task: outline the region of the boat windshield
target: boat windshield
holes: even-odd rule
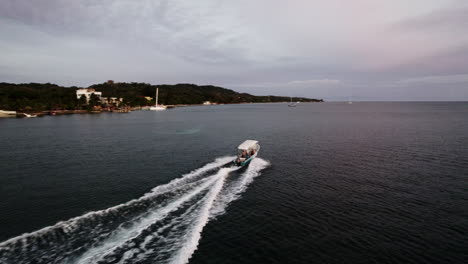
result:
[[[248,157],[254,155],[256,151],[256,148],[254,147],[247,149],[238,149],[237,156],[240,157]]]
[[[242,156],[242,155],[244,152],[247,153],[247,150],[239,149],[238,148],[237,156]]]

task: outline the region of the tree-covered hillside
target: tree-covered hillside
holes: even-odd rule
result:
[[[201,104],[206,101],[223,104],[258,102],[280,102],[289,101],[290,97],[270,96],[255,96],[245,93],[240,93],[227,89],[210,85],[206,86],[200,86],[192,84],[160,85],[154,85],[143,83],[121,83],[105,82],[105,83],[93,85],[89,87],[102,92],[102,97],[118,97],[124,99],[124,104],[131,106],[139,106],[153,104],[154,100],[149,102],[144,97],[155,97],[155,91],[158,86],[159,90],[159,103],[167,105],[186,104]],[[29,111],[39,111],[55,109],[76,109],[83,106],[76,97],[76,90],[79,87],[62,87],[51,83],[41,84],[34,83],[24,84],[0,83],[0,109],[6,110]],[[293,98],[293,101],[312,102],[318,102],[323,100],[304,98]]]
[[[61,87],[57,85],[48,83],[44,84],[31,83],[27,84],[22,84],[0,83],[0,109],[4,110],[29,111],[40,111],[54,109],[74,109],[78,107],[78,101],[76,97],[76,91],[77,87],[68,87],[70,88]]]

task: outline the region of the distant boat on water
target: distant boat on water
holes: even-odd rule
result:
[[[156,111],[166,110],[166,106],[160,105],[158,105],[158,90],[160,89],[156,88],[156,95],[155,102],[155,106],[150,107],[149,110]]]
[[[290,97],[290,104],[289,102],[288,107],[296,107],[297,105],[297,104],[292,102],[292,97]]]
[[[37,115],[31,114],[23,113],[24,117],[27,118],[32,118],[37,117]]]

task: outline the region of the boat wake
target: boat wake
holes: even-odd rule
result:
[[[150,192],[137,199],[104,210],[92,212],[39,230],[10,239],[0,244],[0,263],[175,263],[187,263],[198,245],[204,226],[212,219],[224,213],[229,203],[239,198],[253,180],[270,163],[259,158],[254,159],[245,171],[240,172],[238,167],[222,167],[235,157],[223,157],[166,184],[156,187]]]

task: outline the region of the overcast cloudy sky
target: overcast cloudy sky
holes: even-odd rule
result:
[[[63,85],[86,86],[108,80],[146,82],[155,84],[178,83],[212,84],[254,94],[265,94],[304,96],[336,100],[468,100],[468,1],[462,0],[287,0],[194,0],[0,0],[0,82],[51,82]]]

